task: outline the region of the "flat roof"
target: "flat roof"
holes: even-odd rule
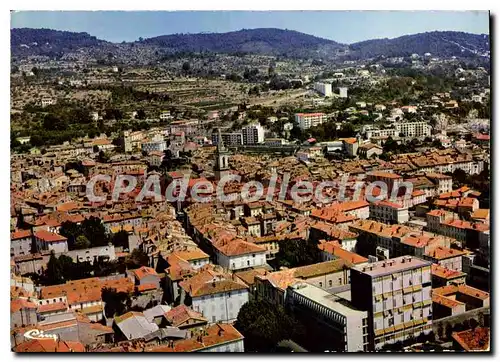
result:
[[[356,316],[360,318],[363,318],[367,316],[367,312],[355,308],[349,301],[316,286],[302,282],[293,284],[289,287],[296,293],[339,314],[346,316]]]
[[[394,258],[366,264],[363,266],[355,266],[351,268],[365,274],[375,277],[392,274],[398,272],[421,267],[431,266],[432,262],[421,259],[414,256],[405,255],[407,256],[403,256]]]

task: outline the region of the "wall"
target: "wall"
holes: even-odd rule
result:
[[[205,349],[199,352],[244,352],[244,344],[242,339],[238,341],[226,343],[222,345],[219,345]]]
[[[468,311],[458,315],[442,318],[437,320],[433,320],[433,331],[437,339],[448,340],[446,336],[446,331],[447,325],[451,325],[452,329],[455,326],[460,324],[467,320],[472,318],[479,322],[479,325],[484,326],[490,326],[490,308],[488,307]],[[483,315],[483,317],[480,316]]]
[[[239,290],[228,292],[215,294],[192,298],[192,307],[193,309],[202,313],[204,317],[208,319],[209,323],[234,321],[237,317],[241,306],[250,300],[248,290]]]
[[[252,267],[259,266],[266,264],[266,251],[258,252],[257,253],[240,255],[236,256],[227,256],[217,251],[217,260],[218,264],[225,268],[232,270],[244,269]]]
[[[114,245],[108,245],[106,246],[96,247],[92,248],[76,250],[72,250],[65,253],[65,255],[71,257],[74,262],[81,262],[90,261],[92,265],[95,258],[100,256],[104,256],[109,257],[110,261],[116,259]]]

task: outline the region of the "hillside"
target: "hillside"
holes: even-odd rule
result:
[[[11,29],[11,49],[12,55],[22,56],[35,55],[41,55],[56,56],[82,48],[93,47],[98,47],[109,43],[99,39],[86,33],[80,33],[47,29],[16,28],[18,29]]]
[[[335,54],[336,50],[345,48],[346,46],[333,41],[294,31],[269,28],[261,28],[257,29],[245,29],[238,31],[225,33],[179,34],[168,35],[151,38],[144,40],[144,44],[155,45],[166,50],[173,51],[197,52],[204,51],[223,53],[236,53],[238,52],[271,55],[283,55],[303,57],[326,56]]]
[[[445,57],[457,56],[458,57],[467,57],[489,55],[490,48],[489,37],[484,34],[480,35],[461,32],[451,32],[453,31],[439,32],[435,32],[421,33],[412,35],[408,35],[392,39],[381,39],[369,40],[352,44],[349,47],[350,51],[349,58],[354,59],[364,59],[382,56],[389,57],[394,57],[409,56],[414,53],[421,55],[426,53],[430,53],[434,56]]]
[[[101,40],[88,34],[54,30],[21,28],[11,30],[11,48],[13,56],[22,57],[32,55],[47,55],[58,58],[66,53],[84,49],[98,58],[108,54],[121,58],[126,57],[134,50],[139,55],[160,58],[162,54],[184,52],[245,53],[265,55],[277,55],[291,57],[333,59],[338,58],[358,60],[380,57],[397,57],[408,56],[415,53],[421,55],[428,53],[441,57],[489,57],[490,44],[488,35],[479,35],[460,32],[432,32],[408,35],[392,39],[374,39],[347,45],[295,31],[269,28],[249,29],[225,33],[175,34],[155,37],[136,42],[115,44]]]

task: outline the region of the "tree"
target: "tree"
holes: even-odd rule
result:
[[[47,284],[53,285],[56,284],[60,284],[64,282],[64,280],[61,266],[57,257],[56,257],[54,252],[52,252],[48,264],[47,262],[46,276]]]
[[[90,247],[91,245],[91,244],[88,238],[84,235],[79,235],[76,239],[75,248],[78,249],[85,249]]]
[[[234,327],[244,335],[245,350],[253,352],[270,352],[275,347],[277,343],[285,339],[292,339],[294,330],[298,329],[295,320],[286,314],[282,307],[260,300],[255,300],[245,303],[240,310]]]
[[[182,70],[184,74],[188,74],[191,68],[191,66],[189,62],[184,62],[182,66]]]
[[[47,130],[56,130],[61,131],[66,130],[68,126],[68,122],[50,113],[44,117],[43,122],[43,128]]]
[[[134,269],[139,268],[143,266],[149,266],[149,258],[147,254],[143,251],[140,249],[135,248],[127,258],[126,260],[126,264],[129,269]]]
[[[137,114],[135,118],[141,120],[147,119],[146,118],[146,114],[144,110],[143,109],[139,109],[137,112]]]
[[[75,273],[77,270],[76,265],[71,257],[65,255],[61,255],[60,257],[59,255],[58,261],[64,281],[75,279],[79,276]]]
[[[120,315],[124,314],[131,305],[131,301],[130,297],[127,293],[123,292],[117,292],[117,290],[113,288],[104,288],[101,293],[102,300],[105,304],[104,311],[106,318],[112,318],[116,315]]]
[[[122,230],[121,230],[117,232],[119,233],[115,233],[112,238],[112,244],[116,247],[128,248],[129,246],[128,239],[129,241],[129,235],[126,231]]]
[[[68,248],[69,250],[73,250],[75,248],[74,246],[76,242],[76,238],[80,235],[80,231],[79,227],[76,223],[69,221],[64,221],[61,225],[60,230],[59,228],[59,233],[67,238]]]
[[[278,265],[290,268],[313,264],[318,262],[320,254],[317,244],[317,242],[311,239],[307,240],[295,239],[287,239],[280,241],[279,250],[277,257]]]
[[[103,246],[107,245],[109,241],[109,237],[104,226],[99,218],[92,216],[86,219],[82,222],[80,226],[81,228],[81,232],[87,239],[91,241],[92,246]]]

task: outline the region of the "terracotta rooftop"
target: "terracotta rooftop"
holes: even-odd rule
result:
[[[217,323],[205,329],[203,334],[200,336],[185,340],[181,340],[173,342],[173,347],[168,345],[163,345],[146,348],[145,352],[193,352],[220,345],[231,342],[235,342],[243,339],[243,337],[231,324],[223,324]]]
[[[143,266],[142,267],[134,270],[132,270],[132,272],[136,278],[140,280],[148,276],[158,276],[158,275],[154,269],[149,267]]]
[[[32,236],[31,230],[17,230],[11,233],[11,240],[21,239],[28,238]]]
[[[347,262],[354,264],[358,264],[368,262],[368,259],[360,255],[353,252],[348,251],[342,248],[340,244],[336,242],[329,241],[329,242],[320,243],[318,246],[319,249],[333,255],[334,256]]]
[[[68,241],[67,240],[67,238],[61,235],[51,232],[44,230],[40,230],[34,233],[36,238],[41,240],[47,243]]]
[[[466,351],[489,351],[490,347],[490,328],[484,327],[476,327],[478,328],[463,331],[459,332],[452,332],[452,338]]]
[[[13,313],[17,312],[22,309],[37,309],[38,307],[36,304],[25,299],[15,299],[10,301],[10,309],[11,313]]]
[[[203,321],[207,322],[207,319],[203,317],[203,315],[199,312],[195,311],[189,307],[183,304],[178,306],[165,313],[165,317],[170,324],[175,327],[179,326],[191,319],[194,319],[199,321]]]
[[[437,246],[439,247],[434,248],[431,250],[426,252],[425,255],[434,259],[439,260],[451,258],[460,256],[465,255],[468,253],[465,251],[454,249],[449,248],[441,246]]]
[[[437,264],[433,264],[431,268],[432,275],[444,279],[453,279],[466,276],[466,273],[446,268],[441,266]]]
[[[34,339],[22,343],[13,349],[16,352],[85,352],[85,349],[82,343],[74,341],[57,341],[57,342],[52,339]]]

